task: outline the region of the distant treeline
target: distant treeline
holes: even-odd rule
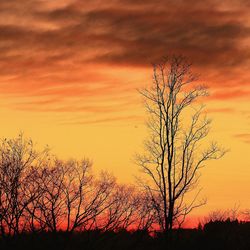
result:
[[[130,231],[122,230],[114,232],[115,231],[108,231],[92,230],[88,231],[71,233],[63,231],[54,232],[24,233],[8,238],[4,238],[0,239],[0,249],[23,249],[27,250],[31,249],[42,250],[46,249],[47,250],[57,249],[64,250],[81,250],[79,249],[92,250],[146,250],[184,250],[246,250],[250,250],[250,223],[246,222],[230,221],[229,219],[225,221],[212,221],[205,224],[203,228],[195,229],[185,229],[173,230],[173,234],[171,240],[166,240],[165,235],[160,233],[152,236],[145,230]]]

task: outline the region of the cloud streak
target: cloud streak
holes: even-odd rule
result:
[[[248,133],[244,133],[242,134],[235,134],[234,136],[244,142],[250,144],[250,134]]]

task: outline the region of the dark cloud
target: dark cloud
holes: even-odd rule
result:
[[[188,1],[169,1],[158,1],[154,3],[159,8],[148,8],[141,6],[141,8],[132,8],[141,1],[132,2],[130,8],[128,8],[129,1],[124,1],[128,4],[120,5],[116,4],[111,8],[105,8],[105,4],[101,4],[98,8],[88,11],[77,8],[77,3],[62,8],[49,11],[40,11],[34,10],[33,17],[35,22],[42,21],[50,22],[52,26],[54,25],[58,27],[49,31],[39,30],[30,30],[30,27],[20,28],[9,26],[1,26],[1,33],[2,39],[8,43],[10,42],[15,43],[16,47],[21,47],[39,48],[44,50],[69,49],[73,52],[81,53],[87,50],[100,50],[99,55],[87,60],[109,63],[134,64],[145,65],[149,60],[153,60],[170,51],[182,52],[191,56],[200,63],[205,64],[215,64],[223,62],[226,64],[233,64],[233,61],[239,62],[248,59],[249,55],[245,56],[245,51],[239,48],[239,43],[250,35],[250,30],[240,18],[245,11],[245,9],[234,11],[230,10],[226,11],[211,8],[213,1],[203,1],[210,2],[210,6],[202,4],[194,4]],[[234,59],[226,60],[234,55]]]
[[[157,11],[137,10],[110,9],[100,10],[95,10],[86,14],[88,22],[94,25],[103,25],[106,33],[97,36],[104,46],[113,46],[121,48],[117,51],[111,51],[94,59],[98,61],[114,63],[141,65],[145,65],[167,53],[172,52],[182,53],[190,57],[198,64],[204,66],[210,65],[217,66],[230,66],[236,64],[240,61],[242,63],[249,58],[249,54],[243,49],[239,49],[239,42],[250,36],[250,29],[236,19],[240,13],[235,13],[212,10],[201,10],[201,11],[189,9],[168,9],[166,5],[166,9],[162,9]]]
[[[122,5],[115,4],[112,8],[105,8],[105,4],[101,4],[98,8],[88,11],[77,8],[77,2],[63,8],[46,11],[40,11],[34,10],[33,17],[35,21],[45,21],[59,27],[48,31],[40,30],[31,30],[27,27],[0,26],[2,38],[7,43],[12,43],[15,48],[26,48],[46,50],[48,52],[56,50],[70,50],[73,57],[77,51],[81,56],[85,51],[98,50],[100,52],[88,58],[81,58],[93,62],[120,64],[145,65],[169,52],[176,52],[186,54],[199,64],[217,66],[222,64],[229,66],[244,62],[249,59],[249,53],[239,47],[239,43],[250,35],[250,30],[240,18],[245,9],[235,11],[215,9],[211,8],[214,1],[203,1],[211,5],[195,4],[185,1],[158,1],[154,3],[158,8],[148,8],[142,6],[133,9],[133,6],[140,3],[140,1],[132,2]]]
[[[132,0],[90,1],[70,0],[58,2],[50,1],[22,1],[14,0],[12,1],[0,1],[0,89],[2,93],[48,96],[53,100],[66,95],[81,96],[108,94],[118,86],[114,79],[102,74],[96,68],[95,77],[89,75],[87,65],[105,65],[150,67],[150,63],[169,53],[177,53],[185,55],[192,61],[198,73],[207,77],[212,87],[221,88],[231,86],[237,88],[250,85],[250,77],[245,71],[250,65],[250,52],[249,48],[250,30],[249,6],[248,1],[226,1],[206,0],[202,1],[166,0]],[[232,99],[236,97],[249,96],[249,89],[241,89],[235,94],[234,89],[216,91],[213,99]],[[91,83],[100,86],[94,91],[89,91],[87,87]],[[67,85],[77,83],[81,85],[68,90]],[[12,83],[12,87],[8,87],[8,83]]]

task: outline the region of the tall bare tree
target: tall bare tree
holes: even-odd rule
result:
[[[192,84],[196,79],[191,72],[190,67],[185,58],[178,56],[172,56],[153,66],[153,83],[151,87],[140,91],[145,100],[145,104],[149,117],[147,125],[149,130],[149,137],[145,142],[145,153],[136,155],[136,161],[148,178],[147,181],[143,180],[142,182],[151,199],[152,205],[157,215],[158,223],[162,231],[166,233],[170,232],[175,224],[181,225],[188,213],[195,207],[204,204],[196,201],[196,195],[190,203],[186,203],[186,194],[194,188],[199,178],[199,170],[207,160],[218,159],[226,152],[216,145],[216,143],[207,143],[205,139],[209,132],[211,122],[203,113],[203,107],[197,108],[194,105],[198,98],[207,95],[206,88],[200,86],[196,87]]]

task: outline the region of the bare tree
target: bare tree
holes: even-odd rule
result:
[[[60,228],[70,232],[77,230],[89,230],[94,227],[97,217],[101,215],[110,204],[107,202],[109,197],[111,196],[115,181],[113,177],[106,173],[102,172],[99,178],[95,178],[91,170],[92,164],[86,159],[81,161],[71,160],[65,162],[57,160],[54,162],[50,168],[43,170],[43,174],[46,172],[46,178],[42,178],[43,185],[41,185],[44,189],[42,192],[40,207],[43,220],[49,230],[56,231]]]
[[[29,231],[33,232],[46,231],[56,232],[59,230],[65,230],[71,232],[78,230],[89,230],[93,229],[104,230],[116,230],[132,228],[144,229],[148,229],[152,224],[154,216],[152,212],[150,200],[144,193],[138,193],[134,186],[119,185],[113,176],[103,171],[97,178],[93,175],[91,162],[85,159],[81,161],[74,160],[62,161],[49,154],[47,149],[41,152],[35,150],[32,140],[26,140],[21,133],[16,139],[4,139],[0,147],[0,232],[2,236],[17,234],[24,231]]]
[[[111,194],[108,199],[106,204],[106,208],[101,215],[97,218],[96,223],[97,228],[104,231],[111,230],[115,231],[120,230],[126,230],[136,222],[137,222],[136,214],[138,207],[138,202],[136,190],[133,186],[125,185],[120,185],[115,183]]]
[[[65,176],[63,192],[64,192],[64,200],[66,207],[66,220],[67,222],[66,231],[73,231],[75,228],[75,222],[74,217],[80,209],[82,205],[86,195],[89,189],[88,187],[93,177],[90,172],[91,164],[88,160],[84,160],[79,162],[74,160],[64,162],[65,167],[64,168]]]
[[[72,232],[76,230],[90,230],[96,226],[97,218],[101,217],[105,210],[111,206],[109,198],[113,192],[115,184],[115,179],[110,175],[103,172],[99,178],[95,178],[91,170],[91,163],[87,160],[77,161],[75,160],[63,161],[56,159],[51,159],[45,162],[38,168],[33,170],[32,178],[29,179],[30,183],[27,187],[28,192],[32,193],[35,189],[36,199],[32,200],[26,209],[26,220],[29,226],[29,230],[34,231],[39,231],[46,230],[54,232],[61,230]]]
[[[24,138],[21,133],[17,138],[11,139],[3,139],[0,148],[0,223],[2,235],[7,234],[17,234],[26,229],[26,222],[25,212],[30,203],[34,201],[37,197],[36,191],[29,189],[32,173],[31,169],[35,166],[39,165],[47,151],[45,149],[43,153],[38,153],[34,148],[32,140]]]
[[[64,162],[54,158],[44,161],[40,168],[32,169],[33,173],[28,188],[32,194],[35,189],[37,194],[36,199],[31,202],[27,208],[27,220],[29,224],[29,229],[32,231],[41,231],[46,230],[55,232],[59,229],[66,229],[66,231],[70,231],[72,213],[77,205],[76,202],[82,199],[82,188],[89,180],[84,176],[89,166],[88,161],[79,162],[71,160],[71,161]],[[81,164],[82,169],[78,168]]]
[[[63,222],[65,211],[65,204],[63,198],[63,194],[65,173],[61,162],[56,160],[56,161],[52,163],[54,165],[48,165],[43,167],[40,171],[39,179],[37,181],[40,188],[40,195],[37,201],[37,213],[36,217],[41,227],[45,229],[50,231],[55,232],[59,229]]]
[[[204,201],[196,203],[196,195],[190,203],[186,203],[185,195],[195,187],[199,178],[199,170],[207,160],[218,159],[224,155],[225,151],[218,147],[216,143],[207,144],[204,139],[208,136],[211,121],[203,114],[203,107],[197,108],[193,105],[199,97],[206,96],[207,94],[206,88],[201,86],[195,87],[192,84],[196,79],[190,71],[190,66],[183,57],[177,56],[165,59],[160,63],[154,65],[153,82],[152,87],[140,91],[145,100],[145,104],[149,117],[147,125],[149,130],[149,138],[145,142],[145,153],[136,155],[136,162],[144,173],[149,177],[147,181],[143,180],[142,182],[147,191],[157,215],[158,223],[162,231],[166,233],[171,231],[174,225],[181,225],[188,213],[197,206],[204,204]]]
[[[136,217],[134,225],[136,230],[147,231],[154,231],[157,220],[156,221],[157,216],[156,209],[154,209],[154,203],[152,203],[152,199],[150,195],[149,196],[147,192],[139,190],[136,190],[135,196],[136,206]]]
[[[26,208],[24,214],[26,223],[27,231],[34,232],[32,233],[42,231],[46,229],[46,225],[47,224],[43,223],[43,219],[41,211],[41,200],[44,194],[44,190],[41,182],[41,178],[43,174],[43,172],[41,166],[39,168],[35,168],[33,167],[30,171],[28,182],[26,184],[25,188],[27,193],[31,195],[36,194],[34,199],[31,200],[31,201]]]
[[[102,173],[99,179],[95,179],[91,171],[91,164],[88,160],[78,161],[72,160],[64,163],[64,170],[65,174],[64,181],[64,187],[63,189],[64,195],[62,198],[66,206],[66,217],[67,225],[66,230],[71,232],[76,230],[83,229],[91,229],[95,224],[96,219],[106,208],[110,204],[107,204],[108,197],[110,196],[115,183],[114,178],[106,173]]]
[[[78,204],[76,208],[76,212],[74,216],[71,231],[78,229],[89,230],[96,228],[96,221],[104,212],[110,205],[108,201],[114,187],[115,183],[115,179],[107,173],[102,172],[98,179],[94,178],[91,182],[89,182],[82,195],[82,202]]]

